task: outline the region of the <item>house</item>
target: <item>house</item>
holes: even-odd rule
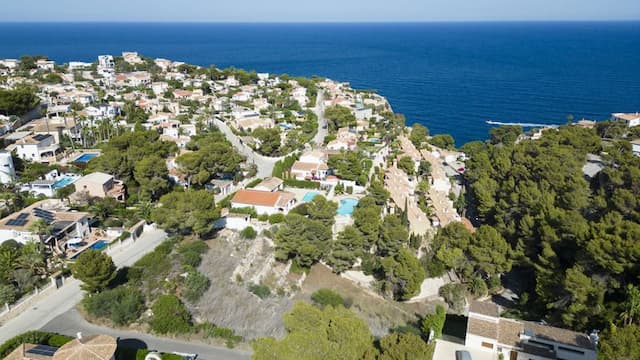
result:
[[[634,155],[639,156],[640,156],[640,139],[635,139],[630,142],[632,146],[632,151]]]
[[[640,125],[640,113],[636,112],[637,113],[616,113],[612,114],[612,120],[615,121],[620,121],[626,123],[627,127],[632,127]]]
[[[465,346],[470,348],[481,349],[503,355],[504,359],[515,360],[533,360],[554,359],[577,360],[596,360],[598,338],[596,333],[588,335],[564,329],[553,327],[532,322],[503,318],[499,317],[499,307],[492,303],[473,301],[470,305],[466,334]]]
[[[51,162],[55,161],[55,156],[60,150],[60,146],[56,142],[54,136],[47,134],[33,134],[22,138],[12,145],[15,149],[17,153],[17,156],[24,160],[28,160],[36,162]]]
[[[352,140],[348,140],[337,139],[330,141],[327,145],[327,149],[330,150],[335,151],[350,150],[354,150],[356,147],[356,142]]]
[[[322,180],[326,178],[329,169],[327,165],[323,163],[296,161],[291,168],[290,173],[298,180]]]
[[[356,118],[356,120],[362,120],[371,118],[373,115],[373,111],[371,108],[365,107],[361,104],[356,104],[356,109],[352,111],[353,114]]]
[[[255,190],[271,192],[275,192],[280,191],[284,189],[284,181],[276,177],[268,177],[264,179],[253,188]]]
[[[14,69],[18,66],[19,60],[15,59],[0,59],[0,67],[5,67],[9,69]]]
[[[58,249],[63,250],[68,239],[73,238],[84,238],[90,233],[88,218],[88,213],[68,210],[61,201],[49,199],[37,202],[0,220],[0,243],[12,239],[24,244],[30,241],[42,241],[47,244]],[[34,224],[40,220],[43,221],[51,226],[51,234],[46,236],[41,239],[41,234],[38,234],[34,228]]]
[[[77,338],[65,344],[60,348],[44,345],[36,345],[27,343],[19,345],[16,349],[7,356],[4,360],[69,360],[76,359],[99,360],[114,360],[117,347],[117,340],[111,336],[103,335],[88,336],[83,337],[81,333],[77,333]]]
[[[112,55],[100,55],[102,56],[98,56],[98,61],[97,72],[103,75],[106,75],[113,74],[115,70],[115,63],[114,59]]]
[[[295,194],[281,191],[271,192],[247,189],[238,190],[231,201],[232,208],[241,208],[250,207],[255,209],[258,214],[265,214],[269,215],[279,213],[288,213],[295,203]]]
[[[140,64],[144,62],[137,52],[123,52],[122,55],[124,61],[128,63],[133,65],[138,64]]]
[[[172,67],[173,62],[170,60],[159,58],[154,60],[154,63],[164,71],[166,71]]]
[[[50,60],[43,59],[38,59],[36,62],[37,69],[50,71],[54,70],[55,66],[55,62]]]
[[[229,180],[217,179],[213,179],[207,184],[205,184],[205,188],[210,191],[212,191],[217,194],[225,196],[229,194],[233,191],[233,181]]]
[[[275,124],[274,120],[269,118],[251,117],[246,118],[236,119],[233,122],[236,129],[240,131],[253,131],[259,128],[274,128]]]
[[[91,197],[96,197],[101,198],[112,197],[119,201],[124,201],[125,199],[126,190],[122,181],[117,180],[111,175],[99,172],[95,172],[84,176],[76,181],[74,185],[77,193],[84,193]]]

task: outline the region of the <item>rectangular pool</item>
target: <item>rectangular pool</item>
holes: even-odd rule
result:
[[[358,203],[358,199],[346,198],[341,200],[340,199],[340,204],[337,210],[337,214],[339,215],[348,216],[352,215],[353,212],[355,207]]]
[[[51,185],[53,189],[58,189],[73,183],[74,181],[75,183],[76,178],[66,176],[61,178]]]
[[[90,246],[91,250],[92,249],[100,251],[101,250],[105,249],[108,245],[109,244],[107,241],[103,240],[99,240]]]
[[[81,162],[85,163],[90,161],[93,158],[97,157],[99,155],[96,153],[85,153],[83,154],[74,160],[74,162]]]

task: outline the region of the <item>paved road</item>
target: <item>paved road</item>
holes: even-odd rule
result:
[[[314,111],[317,116],[318,122],[318,129],[316,134],[313,140],[317,146],[323,146],[325,137],[328,135],[328,126],[327,121],[324,117],[324,110],[325,112],[324,103],[324,91],[319,88],[318,92],[316,104]]]
[[[53,319],[71,309],[82,300],[83,294],[80,288],[80,282],[75,279],[71,278],[66,281],[64,286],[47,296],[43,298],[14,318],[5,323],[0,326],[0,344],[12,337],[25,331],[39,329]],[[113,251],[111,255],[116,266],[121,267],[131,265],[145,254],[151,251],[167,237],[166,233],[161,230],[153,229],[147,231],[135,242]]]
[[[60,333],[70,336],[76,336],[77,332],[81,332],[85,335],[104,334],[119,338],[119,346],[134,348],[142,348],[156,350],[167,353],[175,352],[186,353],[193,353],[198,354],[198,359],[211,360],[241,360],[250,359],[251,354],[245,351],[235,350],[203,344],[198,342],[189,342],[166,338],[162,338],[138,332],[118,330],[89,323],[80,315],[76,309],[71,309],[56,317],[44,326],[42,330]]]
[[[239,138],[234,134],[226,123],[218,119],[214,119],[215,124],[223,133],[226,137],[237,150],[241,154],[247,157],[247,162],[257,165],[257,176],[263,178],[271,176],[273,167],[275,162],[285,157],[267,157],[259,154],[245,144],[241,142]]]

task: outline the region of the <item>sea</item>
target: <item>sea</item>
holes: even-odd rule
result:
[[[332,23],[317,24],[165,23],[0,23],[0,58],[16,58],[23,54],[46,55],[60,63],[72,61],[95,61],[98,55],[135,51],[145,56],[166,58],[204,66],[233,67],[264,72],[302,76],[317,75],[351,83],[354,88],[375,90],[388,99],[395,112],[405,114],[408,124],[418,122],[427,126],[432,134],[445,133],[453,135],[458,145],[474,140],[487,139],[489,128],[499,123],[564,124],[568,117],[601,120],[609,118],[612,112],[640,112],[640,22],[503,22],[499,23]]]

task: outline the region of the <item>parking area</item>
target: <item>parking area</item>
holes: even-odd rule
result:
[[[468,351],[471,355],[471,360],[497,360],[498,356],[495,353],[478,349],[473,349],[467,348],[463,345],[443,340],[436,340],[436,345],[433,358],[435,360],[455,360],[455,352],[459,350],[464,350]]]

